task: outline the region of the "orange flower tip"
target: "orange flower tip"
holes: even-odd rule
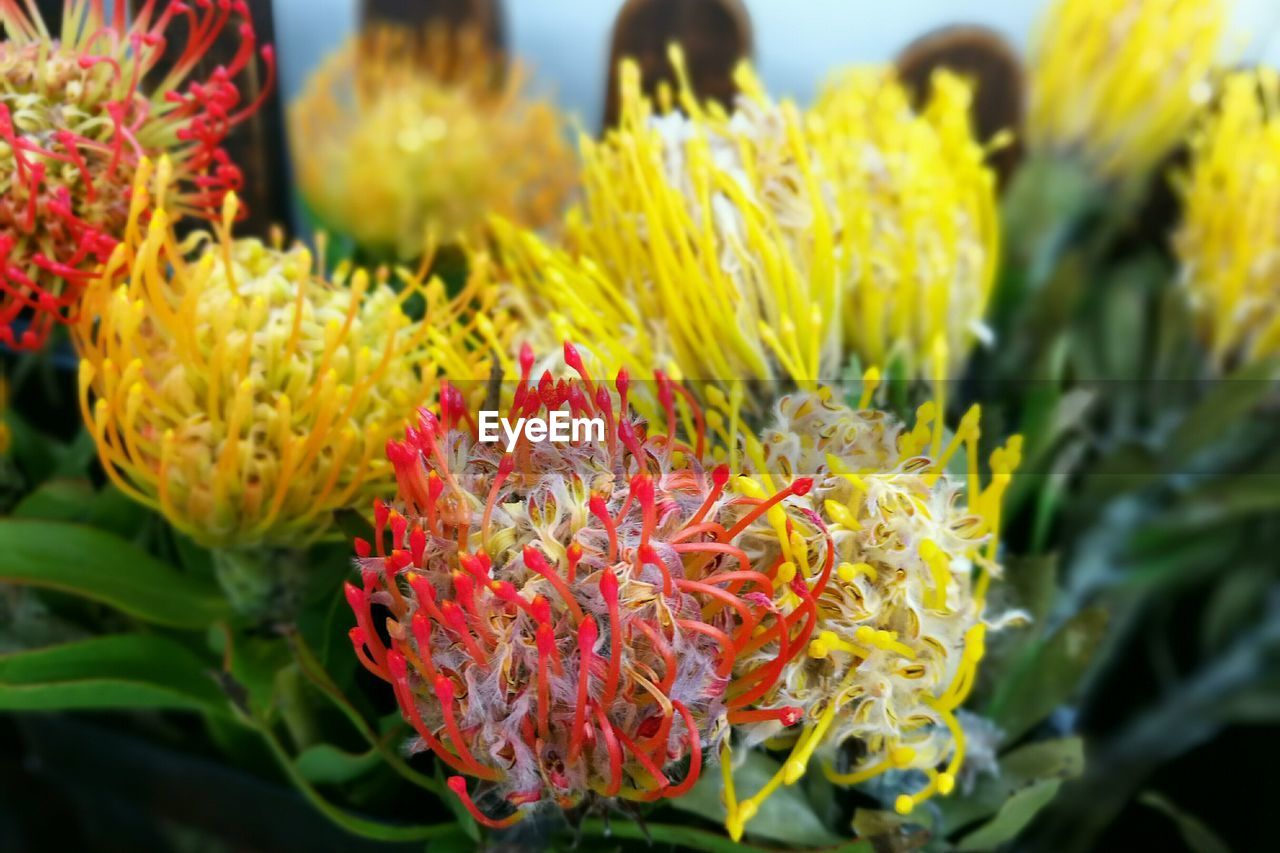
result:
[[[539,625],[536,635],[537,646],[540,654],[545,657],[553,655],[555,651],[555,639],[554,632],[550,625],[545,622]]]
[[[791,487],[792,494],[798,496],[804,496],[812,489],[814,482],[813,478],[807,477],[801,478],[794,481]]]
[[[371,553],[371,544],[363,538],[358,537],[354,539],[354,548],[358,557],[363,558],[368,558]]]
[[[386,524],[387,519],[390,509],[380,498],[375,498],[374,503],[375,524],[380,528]]]
[[[638,555],[642,564],[661,565],[660,560],[656,551],[651,545],[645,544],[638,548]]]
[[[532,613],[536,621],[541,624],[549,625],[551,620],[551,614],[550,605],[547,599],[541,595],[537,595],[530,605]]]
[[[465,616],[455,603],[447,601],[441,604],[440,608],[444,617],[451,627],[460,632],[465,630]]]
[[[406,680],[408,675],[407,662],[403,654],[399,651],[393,648],[387,652],[386,659],[388,670],[393,679],[398,682]]]
[[[590,652],[594,646],[598,636],[598,629],[593,617],[587,616],[578,627],[578,633],[579,645],[584,653]]]
[[[653,479],[647,474],[642,472],[633,477],[630,483],[630,488],[632,493],[641,504],[645,506],[653,502],[655,493]],[[629,426],[624,422],[623,426]]]
[[[550,572],[550,568],[542,554],[535,548],[532,545],[524,546],[523,553],[524,562],[531,570],[541,574],[546,574]]]
[[[717,489],[723,489],[726,485],[730,477],[730,467],[726,464],[720,464],[713,469],[712,474],[712,482]]]
[[[514,456],[510,453],[506,453],[499,462],[498,469],[498,477],[502,479],[510,475],[514,468],[515,463]],[[440,483],[440,488],[443,489],[443,483],[437,477],[435,482]]]
[[[629,373],[624,369],[619,369],[615,381],[615,386],[620,395],[626,396],[630,383]]]
[[[535,354],[531,345],[526,341],[521,348],[519,356],[519,360],[523,376],[527,378],[531,373],[535,358]]]
[[[344,583],[344,593],[349,606],[355,611],[360,612],[364,610],[367,604],[367,597],[364,590],[348,581]]]
[[[467,790],[465,778],[459,775],[455,775],[447,778],[447,784],[451,791],[461,798],[469,798]]]
[[[590,497],[588,502],[589,508],[593,514],[602,519],[608,515],[606,504],[604,499],[600,494],[593,493]]]
[[[585,379],[588,375],[582,358],[578,350],[569,340],[564,341],[564,359],[565,363]]]
[[[781,709],[779,720],[785,726],[789,727],[799,722],[803,717],[804,712],[801,708],[792,706]]]
[[[452,683],[449,678],[443,675],[438,675],[434,682],[435,691],[441,703],[451,703],[454,698],[454,688]]]
[[[583,547],[579,543],[575,542],[570,544],[566,550],[567,559],[572,563],[576,563],[580,561],[583,555],[584,551]]]
[[[611,607],[616,606],[618,602],[619,586],[617,577],[611,568],[606,568],[602,573],[599,582],[601,593],[607,604]],[[649,547],[647,550],[652,551]]]
[[[354,627],[347,633],[354,647],[358,650],[363,647],[366,643],[367,638],[364,630],[358,627]]]

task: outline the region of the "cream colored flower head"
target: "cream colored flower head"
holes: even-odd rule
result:
[[[762,706],[793,705],[805,710],[803,725],[784,731],[776,721],[738,729],[742,742],[791,747],[780,771],[764,788],[739,801],[731,791],[728,826],[735,837],[777,787],[798,781],[815,757],[833,782],[852,785],[892,770],[908,771],[894,806],[904,815],[929,796],[951,792],[965,755],[965,736],[955,713],[972,689],[989,624],[983,607],[990,578],[1000,573],[997,557],[1001,498],[1019,458],[1021,440],[1015,437],[991,456],[991,481],[980,483],[977,453],[979,414],[975,406],[950,438],[945,435],[935,404],[925,403],[910,429],[882,410],[850,408],[825,389],[783,397],[771,425],[757,437],[746,435],[745,474],[736,484],[743,495],[765,494],[775,478],[813,477],[809,494],[787,499],[791,523],[784,526],[781,511],[761,521],[739,541],[746,552],[778,562],[779,609],[810,627],[808,644],[791,659],[776,687],[759,698]],[[842,767],[840,746],[855,739],[863,746],[853,767]],[[773,642],[759,649],[773,654]]]

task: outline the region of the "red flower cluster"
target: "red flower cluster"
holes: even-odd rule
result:
[[[143,157],[169,156],[177,183],[168,196],[172,212],[216,216],[225,193],[241,186],[241,174],[220,147],[231,129],[254,111],[262,98],[243,106],[235,80],[252,67],[257,44],[245,0],[145,0],[128,21],[125,1],[117,0],[108,18],[103,0],[67,0],[61,34],[51,35],[32,3],[0,0],[0,21],[8,39],[0,44],[0,263],[0,344],[25,350],[42,346],[55,322],[72,322],[80,293],[112,251],[128,218],[133,173]],[[200,79],[191,79],[203,57],[229,27],[235,27],[239,43],[235,56]],[[180,53],[166,58],[167,36],[178,25],[187,39]],[[268,91],[275,68],[270,46],[260,49],[268,77],[261,93]],[[14,330],[20,318],[30,323],[20,335]]]
[[[362,584],[345,587],[358,626],[350,632],[357,656],[368,670],[389,683],[419,742],[455,771],[474,778],[507,815],[493,818],[478,809],[461,774],[448,782],[478,820],[491,828],[510,825],[537,803],[573,806],[591,794],[645,801],[680,795],[700,776],[703,749],[717,747],[731,723],[776,719],[791,726],[801,715],[796,707],[753,708],[813,631],[812,607],[784,617],[774,605],[779,565],[764,566],[734,543],[742,532],[788,497],[808,492],[810,480],[798,480],[766,499],[732,495],[727,465],[706,468],[702,415],[684,388],[658,376],[658,396],[667,416],[666,432],[651,432],[628,406],[628,376],[620,373],[613,389],[590,378],[575,350],[566,344],[565,360],[579,375],[556,381],[549,373],[531,382],[532,352],[522,353],[522,376],[510,406],[510,420],[562,411],[604,421],[604,440],[548,443],[521,438],[512,452],[478,440],[474,422],[455,387],[442,391],[439,415],[422,409],[418,426],[387,447],[400,487],[396,506],[375,505],[376,542],[356,541]],[[677,403],[697,426],[693,446],[676,437]],[[807,583],[798,577],[787,581],[803,599],[812,601]],[[759,663],[746,672],[734,668],[746,653]]]

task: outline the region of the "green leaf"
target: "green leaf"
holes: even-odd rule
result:
[[[111,534],[85,526],[61,522],[27,519],[0,519],[0,582],[26,584],[65,592],[105,603],[141,620],[175,628],[200,629],[228,615],[229,609],[214,585],[180,573],[131,544]]]
[[[1246,418],[1250,411],[1275,390],[1278,367],[1276,360],[1266,360],[1247,365],[1234,373],[1218,381],[1210,392],[1193,408],[1170,438],[1165,455],[1175,466],[1184,465],[1191,456],[1225,434],[1230,428]]]
[[[1063,782],[1056,779],[1045,779],[1034,783],[1011,796],[1000,809],[994,818],[960,840],[956,849],[960,851],[989,851],[1011,840],[1026,827],[1039,811],[1053,799]]]
[[[100,491],[95,491],[87,479],[61,477],[48,480],[24,498],[11,512],[12,517],[81,523],[123,536],[129,536],[136,532],[147,511],[109,484]]]
[[[295,761],[299,773],[309,781],[315,784],[338,784],[354,779],[380,764],[381,758],[377,751],[372,749],[364,753],[354,754],[343,751],[329,744],[318,744],[304,750]]]
[[[941,814],[944,835],[949,835],[994,815],[1017,792],[1037,782],[1045,780],[1067,780],[1079,777],[1084,771],[1083,740],[1078,737],[1067,737],[1028,744],[1010,752],[1000,760],[998,773],[979,775],[972,790],[963,795],[936,799],[936,804]]]
[[[227,702],[210,674],[210,666],[187,648],[159,635],[125,634],[97,638],[35,650],[0,656],[0,709],[10,711],[145,708],[184,709],[223,714],[228,713]]]
[[[746,826],[747,835],[798,845],[817,846],[838,843],[842,839],[826,828],[812,809],[801,786],[781,786],[762,803],[757,814]],[[722,795],[722,780],[720,772],[711,772],[704,768],[701,778],[685,796],[672,800],[671,806],[707,819],[723,823],[726,816]],[[740,799],[749,797],[762,788],[781,766],[777,762],[760,752],[753,752],[733,771],[735,791]]]
[[[1146,791],[1139,796],[1138,801],[1163,813],[1175,822],[1183,840],[1192,853],[1231,853],[1230,847],[1214,832],[1198,818],[1185,812],[1161,794],[1153,791]]]
[[[1108,613],[1100,608],[1089,608],[1078,613],[1051,636],[1030,646],[1024,654],[1022,661],[999,687],[987,713],[1004,731],[1008,741],[1014,741],[1070,697],[1085,674],[1093,655],[1105,633]]]

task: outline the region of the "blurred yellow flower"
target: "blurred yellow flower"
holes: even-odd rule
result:
[[[947,439],[937,404],[925,402],[910,429],[883,411],[866,409],[875,378],[872,373],[859,411],[834,399],[829,387],[780,399],[772,425],[758,436],[745,434],[745,475],[737,480],[738,491],[750,498],[768,494],[776,482],[811,476],[814,482],[808,494],[789,498],[749,529],[738,542],[747,553],[778,567],[781,612],[809,626],[807,649],[792,658],[773,688],[729,699],[730,708],[748,698],[764,707],[795,706],[804,710],[803,725],[789,730],[772,720],[738,728],[740,742],[791,749],[778,773],[759,790],[740,801],[726,773],[727,828],[735,838],[774,790],[801,779],[814,755],[823,758],[826,775],[837,784],[857,784],[890,770],[919,771],[915,792],[898,795],[894,808],[905,815],[933,794],[950,794],[965,756],[965,733],[955,714],[973,686],[989,625],[983,607],[990,578],[1001,571],[997,560],[1002,496],[1020,459],[1021,439],[1016,436],[990,456],[991,479],[981,483],[977,451],[980,415],[976,405]],[[841,744],[855,738],[863,745],[855,767],[838,770],[834,763]],[[776,651],[776,642],[760,642],[755,655],[739,656],[745,672]]]
[[[427,228],[446,243],[482,233],[488,216],[495,213],[528,227],[543,227],[558,217],[572,187],[574,160],[563,119],[551,104],[525,95],[526,73],[516,64],[488,54],[474,34],[431,31],[420,45],[406,31],[382,27],[350,41],[321,66],[289,110],[294,163],[302,196],[326,226],[354,238],[362,247],[408,261],[422,256]]]
[[[660,90],[657,105],[642,94],[637,66],[623,64],[621,122],[600,141],[581,139],[583,200],[567,217],[567,250],[554,249],[534,235],[501,222],[496,228],[500,262],[510,282],[503,301],[533,329],[543,329],[542,348],[567,338],[590,350],[608,372],[623,366],[635,376],[648,376],[656,366],[683,380],[790,379],[810,388],[816,379],[838,377],[853,356],[879,366],[900,355],[915,373],[941,342],[958,359],[980,335],[998,252],[993,175],[983,162],[984,149],[970,134],[967,110],[971,91],[945,72],[935,80],[932,99],[919,114],[911,109],[908,94],[888,69],[856,69],[833,80],[810,111],[769,97],[748,67],[735,76],[741,95],[732,113],[693,97],[677,50],[679,112],[667,112],[673,93]]]
[[[219,228],[179,240],[164,209],[163,191],[150,197],[151,165],[145,161],[136,180],[124,237],[96,282],[88,289],[75,336],[80,355],[81,407],[107,474],[124,493],[164,514],[172,524],[206,547],[299,546],[324,534],[336,509],[363,508],[394,481],[383,447],[406,424],[405,418],[436,393],[438,376],[481,380],[488,372],[483,356],[466,353],[493,336],[492,325],[465,310],[479,295],[473,282],[451,303],[439,281],[404,272],[400,294],[380,275],[342,266],[327,278],[307,248],[271,246],[230,235],[238,201],[230,195]],[[427,320],[412,320],[403,309],[410,298],[425,300]],[[168,162],[160,161],[156,186],[166,187]]]
[[[1192,156],[1188,169],[1175,180],[1183,202],[1183,219],[1173,242],[1201,333],[1219,367],[1231,359],[1250,361],[1280,354],[1280,75],[1270,68],[1232,74],[1225,81],[1219,105],[1209,112],[1191,140]]]
[[[1051,151],[1081,158],[1099,178],[1108,182],[1145,175],[1182,139],[1197,111],[1211,96],[1211,77],[1228,18],[1227,0],[1056,0],[1040,23],[1030,54],[1031,101],[1027,126],[1029,147],[1034,151]]]

